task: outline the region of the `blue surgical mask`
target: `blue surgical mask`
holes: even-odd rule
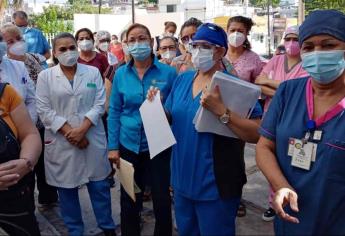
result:
[[[7,44],[4,42],[0,42],[0,63],[2,61],[3,57],[7,52]]]
[[[27,29],[27,26],[22,26],[18,27],[20,30],[22,34],[26,34],[25,33]]]
[[[302,66],[318,84],[328,84],[334,81],[344,72],[345,66],[344,54],[344,50],[332,50],[330,51],[316,51],[302,54]]]
[[[130,54],[131,54],[133,58],[139,61],[143,61],[149,57],[151,55],[152,51],[150,44],[147,42],[143,42],[145,43],[136,43],[132,45],[128,46],[128,50]]]

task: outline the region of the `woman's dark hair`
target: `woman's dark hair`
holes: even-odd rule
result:
[[[126,35],[127,40],[128,38],[128,36],[131,31],[137,28],[140,28],[144,30],[148,35],[151,40],[151,34],[149,30],[145,25],[137,23],[135,23],[131,25],[127,30]]]
[[[76,45],[77,43],[75,37],[71,34],[66,32],[62,32],[55,36],[52,42],[52,51],[55,52],[56,47],[56,43],[59,39],[68,38],[72,39],[75,43]],[[56,64],[54,65],[58,64],[58,60],[57,59],[54,55],[54,52],[53,55],[53,62]]]
[[[95,42],[94,40],[94,36],[92,31],[90,29],[86,28],[83,28],[79,29],[75,34],[75,38],[77,42],[79,39],[79,34],[82,32],[87,32],[93,42]]]
[[[227,30],[228,30],[232,22],[242,23],[246,29],[247,33],[249,33],[250,32],[252,27],[254,24],[254,23],[251,18],[249,18],[242,16],[236,16],[229,18],[229,19],[227,23]],[[246,37],[245,43],[244,41],[243,46],[243,47],[247,49],[251,49],[251,47],[250,43]]]
[[[165,29],[166,30],[171,27],[174,27],[176,30],[177,26],[176,23],[175,23],[171,21],[168,21],[164,23]]]
[[[202,23],[199,19],[192,17],[191,18],[184,22],[184,23],[181,27],[179,36],[180,35],[181,37],[182,31],[185,30],[183,29],[187,27],[194,26],[195,28],[199,28],[198,27],[203,24]]]

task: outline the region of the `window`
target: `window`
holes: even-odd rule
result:
[[[167,13],[172,12],[176,12],[176,5],[167,5]]]

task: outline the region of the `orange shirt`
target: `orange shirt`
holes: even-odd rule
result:
[[[7,85],[0,100],[0,115],[9,126],[12,130],[16,137],[18,137],[18,133],[14,123],[13,122],[11,118],[10,113],[22,103],[22,99],[12,86],[8,85]]]

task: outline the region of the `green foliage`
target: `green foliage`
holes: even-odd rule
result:
[[[30,21],[33,22],[34,26],[35,26],[40,29],[45,33],[73,32],[71,31],[73,31],[73,14],[64,7],[62,7],[54,5],[49,5],[51,6],[45,7],[44,6],[43,13],[36,15],[31,15],[30,17]]]
[[[49,5],[48,7],[44,7],[43,13],[36,15],[30,15],[30,22],[35,26],[42,30],[45,34],[46,33],[73,32],[73,14],[77,13],[92,14],[98,14],[99,11],[98,6],[93,6],[90,0],[68,0],[68,4],[63,7],[55,5]],[[101,13],[111,13],[111,8],[101,8]]]
[[[250,4],[255,7],[266,8],[267,8],[268,2],[270,5],[271,6],[275,7],[279,6],[280,2],[280,0],[250,0]]]
[[[345,13],[345,0],[305,0],[305,7],[307,15],[310,11],[321,9],[335,9],[341,11]]]

